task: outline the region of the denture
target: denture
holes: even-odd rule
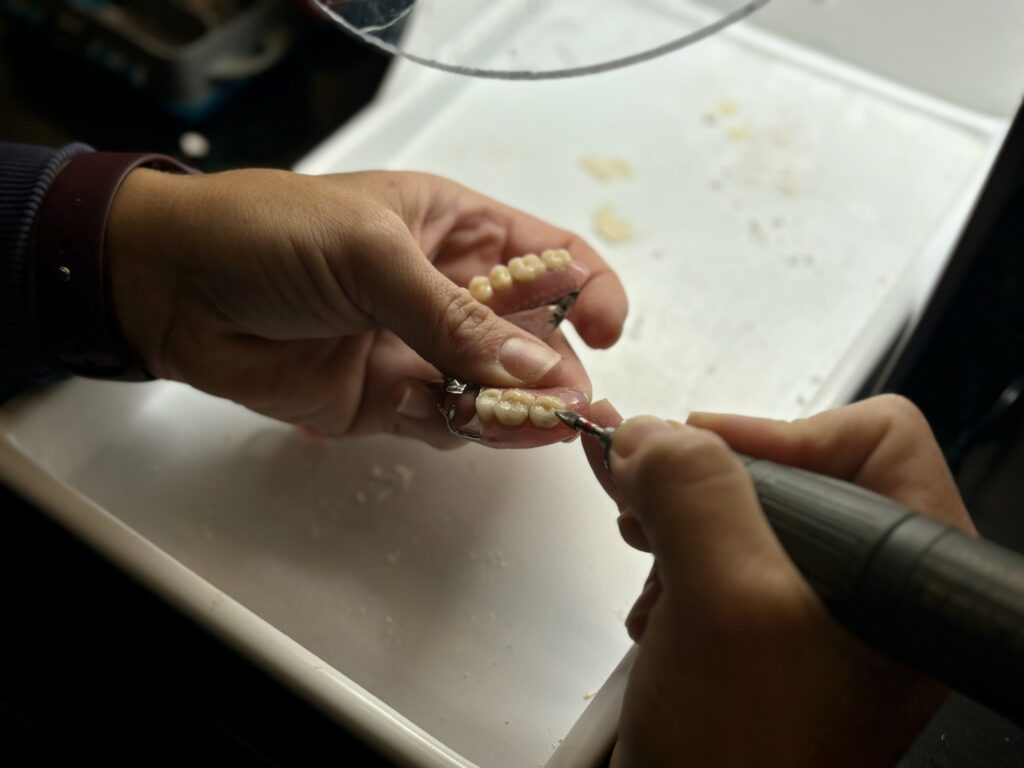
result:
[[[569,410],[586,415],[589,410],[589,399],[581,392],[568,388],[525,389],[521,388],[477,388],[467,387],[465,391],[457,394],[449,393],[442,409],[457,434],[478,436],[479,441],[494,447],[528,447],[548,444],[574,437],[575,433],[560,422],[555,414],[555,410]]]
[[[575,261],[566,249],[544,250],[540,255],[533,253],[511,258],[507,265],[495,265],[488,275],[479,275],[472,278],[468,285],[469,292],[476,300],[489,306],[499,315],[505,315],[544,304],[552,303],[581,288],[589,276],[589,270],[581,263]]]
[[[561,423],[555,414],[556,410],[569,410],[585,415],[589,412],[589,399],[582,392],[564,387],[537,389],[513,388],[484,388],[447,378],[442,384],[444,393],[438,405],[452,434],[494,447],[505,448],[533,447],[576,438],[576,433]],[[497,314],[538,338],[546,341],[569,312],[591,272],[584,264],[574,261],[568,250],[550,249],[538,254],[530,253],[510,259],[508,263],[494,266],[487,275],[477,275],[468,282],[468,290],[474,299],[488,306]]]

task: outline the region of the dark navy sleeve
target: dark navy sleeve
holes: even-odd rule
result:
[[[29,282],[29,248],[33,222],[43,197],[62,166],[73,157],[92,151],[87,145],[75,143],[58,150],[36,146],[0,142],[0,402],[27,385],[55,379],[64,375],[38,343],[34,329]]]

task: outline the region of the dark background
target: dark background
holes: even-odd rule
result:
[[[0,486],[0,762],[7,764],[177,766],[219,760],[231,765],[387,765],[302,700],[101,559],[34,508]],[[122,79],[49,46],[46,36],[0,16],[0,139],[58,146],[75,139],[105,150],[149,150],[181,156],[181,135],[196,131],[209,141],[209,155],[184,159],[205,171],[248,166],[289,167],[370,100],[386,71],[388,60],[308,15],[294,10],[289,17],[297,42],[280,65],[241,88],[205,120],[175,118],[159,100],[138,93]],[[1024,248],[1024,122],[1019,122],[920,332],[884,376],[865,384],[865,393],[877,389],[906,393],[923,408],[944,448],[981,532],[1024,553],[1024,404]],[[903,760],[904,766],[1024,766],[1024,737],[1019,729],[970,701],[954,695]]]

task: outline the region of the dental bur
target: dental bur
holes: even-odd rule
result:
[[[986,540],[974,538],[885,497],[845,481],[737,454],[750,474],[766,516],[787,553],[838,621],[867,643],[941,680],[1020,724],[1024,724],[1024,556]],[[604,445],[607,465],[615,431],[569,411],[556,411],[556,416],[568,427],[596,438]]]
[[[575,412],[564,410],[556,410],[555,415],[561,422],[575,431],[589,435],[599,440],[605,449],[607,465],[607,456],[611,449],[614,428],[603,427]]]

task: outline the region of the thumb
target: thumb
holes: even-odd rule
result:
[[[743,465],[718,435],[688,426],[651,417],[640,417],[628,420],[615,432],[610,459],[612,472],[624,500],[637,518],[659,564],[659,573],[667,592],[700,590],[705,596],[735,583],[736,568],[750,569],[755,561],[766,565],[785,557],[759,505],[752,482]]]
[[[467,289],[458,287],[435,268],[422,252],[412,236],[406,231],[404,236],[393,238],[386,249],[366,249],[377,254],[388,253],[389,257],[362,258],[356,295],[361,307],[378,322],[389,328],[418,353],[445,374],[476,383],[507,387],[539,383],[562,359],[559,353],[530,334],[498,316],[489,308],[473,299]]]

